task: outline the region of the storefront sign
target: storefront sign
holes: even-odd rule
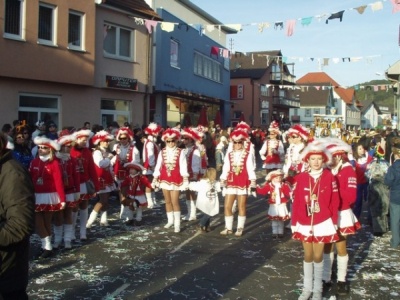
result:
[[[135,79],[128,78],[115,76],[106,75],[106,87],[113,88],[138,91],[138,81]]]

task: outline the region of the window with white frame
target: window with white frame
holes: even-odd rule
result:
[[[59,107],[60,97],[52,95],[30,94],[19,94],[19,113],[18,120],[25,120],[29,124],[35,124],[39,119],[45,122],[54,121],[59,127]]]
[[[320,108],[314,108],[314,114],[320,114]]]
[[[260,84],[260,92],[261,96],[269,96],[269,90],[267,85],[262,84],[261,86]]]
[[[179,68],[179,43],[175,40],[171,39],[170,42],[170,63],[171,67]]]
[[[4,37],[12,38],[17,39],[24,39],[25,11],[25,0],[6,0],[5,3],[4,27]]]
[[[126,122],[130,123],[131,120],[130,115],[130,101],[123,100],[119,100],[103,99],[101,102],[101,120],[103,128],[107,128],[110,123],[114,121],[121,125]]]
[[[311,109],[305,109],[305,117],[311,117]]]
[[[104,38],[103,46],[104,54],[107,57],[129,60],[133,60],[134,53],[133,52],[134,44],[133,37],[134,31],[130,29],[114,25],[108,24],[104,24],[103,30]]]
[[[221,75],[221,63],[205,56],[199,53],[195,52],[194,57],[194,73],[199,76],[218,82],[222,82]]]
[[[69,49],[80,50],[84,50],[84,14],[80,12],[70,10],[69,12],[68,33],[68,47]]]
[[[56,45],[56,7],[48,4],[43,3],[39,3],[39,8],[38,31],[38,37],[39,43],[50,45]]]

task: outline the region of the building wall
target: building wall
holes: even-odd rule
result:
[[[146,101],[148,96],[149,82],[149,36],[145,27],[136,25],[132,18],[128,18],[126,13],[95,5],[94,1],[74,1],[50,0],[45,2],[56,7],[57,46],[49,46],[38,44],[38,22],[39,0],[23,1],[26,5],[26,32],[24,41],[0,37],[0,47],[4,59],[0,60],[0,84],[3,104],[6,109],[0,110],[0,123],[9,123],[27,114],[22,112],[19,101],[21,94],[58,97],[57,111],[58,115],[55,121],[60,129],[65,126],[81,127],[84,121],[107,126],[113,114],[109,114],[105,118],[105,112],[101,110],[102,100],[116,100],[126,104],[130,109],[123,118],[118,117],[116,112],[112,112],[121,125],[126,121],[140,125],[144,124],[147,119]],[[135,55],[133,61],[105,58],[103,54],[103,41],[104,33],[103,26],[105,21],[134,30]],[[84,51],[68,50],[68,18],[69,10],[85,13]],[[138,80],[138,91],[108,88],[106,84],[106,75],[136,79]],[[0,16],[4,16],[4,1],[0,3]],[[4,22],[0,22],[0,32],[4,33]],[[31,125],[38,120],[32,119],[28,121]]]
[[[363,116],[362,117],[363,122],[361,124],[363,128],[376,128],[379,124],[379,116],[376,110],[373,105],[370,105],[368,109],[365,111]]]
[[[172,14],[186,23],[191,24],[214,24],[204,16],[192,10],[188,9],[189,8],[181,3],[188,1],[172,0],[167,1],[163,0],[146,0],[147,3],[155,9],[158,8],[162,8],[166,11]],[[208,37],[224,47],[226,46],[227,36],[225,32],[217,29],[210,31],[206,31],[205,34]]]
[[[56,31],[57,33],[56,46],[48,46],[38,43],[38,26],[39,4],[38,0],[24,1],[26,8],[25,40],[17,40],[0,37],[0,46],[2,58],[0,61],[0,76],[54,82],[62,82],[83,85],[92,85],[94,78],[94,62],[95,54],[94,50],[95,10],[95,6],[94,1],[77,1],[47,0],[45,4],[51,4],[57,7],[57,24]],[[84,52],[72,50],[68,50],[68,14],[70,9],[76,11],[85,13],[85,35],[86,39]],[[0,1],[0,16],[4,17],[4,1]],[[0,32],[4,34],[4,22],[0,22]]]
[[[101,89],[97,102],[102,99],[126,100],[130,102],[130,123],[141,125],[148,123],[148,109],[149,96],[151,91],[150,82],[151,35],[148,32],[145,26],[136,24],[131,14],[124,13],[101,6],[97,6],[96,19],[96,50],[95,73],[95,86]],[[130,29],[134,31],[134,56],[132,61],[111,58],[104,55],[103,46],[104,33],[103,28],[105,24],[110,24]],[[106,87],[106,75],[137,80],[138,84],[137,91],[127,90],[126,91]],[[120,99],[121,95],[124,96]]]
[[[188,25],[183,25],[179,26],[175,26],[174,31],[168,32],[162,30],[158,27],[155,33],[155,44],[154,93],[182,93],[181,97],[198,101],[202,101],[203,97],[219,105],[222,114],[223,124],[229,118],[230,110],[229,91],[230,83],[229,60],[220,56],[210,56],[212,46],[222,48],[223,45],[218,44],[206,35],[200,35],[199,31]],[[221,82],[214,81],[195,74],[194,69],[194,56],[196,52],[221,64]],[[175,41],[179,44],[178,57],[179,64],[177,67],[171,66],[171,58],[170,54],[171,40]],[[185,22],[163,9],[157,9],[157,13],[162,17],[164,21],[169,22],[184,24]],[[161,117],[164,126],[166,124],[165,118]],[[166,98],[156,97],[164,102]],[[167,112],[159,112],[158,110],[157,114],[164,114]]]

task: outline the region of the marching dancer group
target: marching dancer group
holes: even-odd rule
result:
[[[197,209],[203,213],[199,225],[200,232],[209,233],[211,218],[219,213],[219,192],[224,196],[224,227],[219,235],[240,237],[245,233],[247,213],[246,208],[249,196],[257,194],[265,198],[268,210],[266,215],[271,224],[273,238],[279,239],[284,236],[285,228],[290,228],[293,239],[301,241],[303,248],[303,289],[299,299],[322,299],[322,294],[331,289],[331,277],[335,247],[337,263],[337,293],[344,296],[350,292],[346,281],[348,258],[346,247],[347,238],[361,228],[359,220],[368,182],[364,172],[374,159],[366,154],[362,144],[355,145],[354,149],[343,140],[332,138],[314,139],[303,125],[294,125],[286,132],[284,141],[278,122],[273,121],[257,150],[252,142],[253,132],[248,124],[241,122],[234,128],[214,135],[214,166],[209,165],[208,150],[204,144],[204,137],[208,129],[201,126],[194,128],[163,128],[153,122],[144,128],[141,140],[143,146],[140,150],[130,127],[121,127],[112,132],[101,130],[94,132],[86,128],[75,131],[66,129],[58,133],[56,140],[40,134],[33,139],[37,153],[28,165],[28,169],[34,184],[36,199],[36,231],[42,242],[41,258],[51,257],[53,249],[62,246],[69,250],[75,237],[75,228],[79,216],[79,240],[87,240],[87,229],[96,225],[100,215],[100,226],[109,226],[108,213],[110,193],[118,193],[121,206],[120,217],[126,225],[142,226],[143,210],[159,207],[160,198],[156,199],[156,193],[161,189],[166,213],[165,229],[173,228],[174,233],[181,232],[181,221],[193,221],[197,219]],[[257,184],[257,166],[260,159],[266,176],[264,182]],[[391,170],[386,182],[393,187],[399,180]],[[182,216],[180,199],[182,194],[188,212]],[[96,202],[89,216],[88,208],[89,200],[95,198]],[[394,236],[392,246],[397,248],[399,238]]]

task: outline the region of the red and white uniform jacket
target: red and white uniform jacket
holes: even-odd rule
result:
[[[289,185],[286,183],[281,183],[280,186],[276,186],[272,183],[270,182],[265,184],[265,185],[261,187],[257,187],[256,192],[261,195],[266,196],[267,199],[269,204],[278,204],[285,203],[289,202],[291,193],[291,189]]]
[[[226,181],[226,188],[233,188],[246,189],[250,187],[250,182],[256,180],[254,161],[250,152],[249,148],[245,147],[247,148],[241,150],[233,151],[228,152],[225,158],[224,163],[220,177],[220,180]]]
[[[116,152],[116,155],[112,158],[111,163],[113,165],[113,169],[114,175],[117,180],[124,180],[129,174],[127,170],[123,167],[125,163],[132,162],[140,164],[140,153],[136,146],[132,143],[133,144],[128,144],[124,146],[120,144],[115,144],[112,150]]]
[[[34,185],[35,193],[39,194],[44,193],[57,193],[59,197],[61,202],[65,202],[65,194],[62,173],[61,167],[58,158],[54,158],[53,160],[43,161],[38,158],[33,159],[30,165],[29,172],[31,176]]]
[[[316,225],[325,221],[331,218],[333,222],[333,224],[338,225],[338,211],[340,202],[338,189],[336,179],[329,169],[323,169],[322,173],[316,181],[308,172],[302,172],[296,176],[296,185],[293,192],[292,221],[292,226],[296,225],[297,222],[302,225]],[[311,216],[308,215],[308,210],[307,205],[310,205],[312,195],[316,195],[319,208],[319,212],[313,214],[313,222]]]
[[[59,160],[62,172],[63,182],[65,194],[79,193],[80,191],[80,175],[76,159],[73,158],[69,156],[63,156],[59,158]]]
[[[274,139],[267,139],[264,143],[259,153],[261,157],[264,162],[264,167],[268,169],[277,168],[282,168],[282,159],[284,156],[284,148],[283,144],[280,140]]]
[[[80,184],[86,183],[90,178],[94,184],[96,192],[100,190],[98,177],[93,159],[92,152],[87,148],[79,148],[73,147],[71,150],[70,155],[77,160],[78,168],[80,175]]]
[[[101,190],[105,189],[108,186],[112,187],[114,184],[111,162],[110,158],[108,157],[109,153],[104,149],[100,147],[93,152],[93,159],[95,166],[96,171],[98,178],[98,183],[100,187]]]
[[[157,163],[154,171],[153,176],[158,179],[161,183],[172,184],[176,186],[181,186],[183,183],[183,179],[184,177],[188,178],[189,176],[187,165],[187,161],[186,156],[183,150],[177,147],[172,148],[166,147],[161,150],[157,159]]]
[[[187,161],[187,165],[189,176],[189,180],[192,181],[197,181],[200,179],[199,177],[201,173],[201,155],[199,149],[194,144],[193,146],[187,147],[183,150],[185,154]]]
[[[158,154],[160,150],[158,146],[155,141],[155,138],[152,136],[148,136],[144,143],[143,148],[142,158],[143,162],[143,167],[144,167],[146,171],[145,172],[146,174],[150,174],[153,172],[154,168],[156,165]]]
[[[368,166],[373,162],[373,158],[367,151],[365,154],[365,157],[360,158],[354,161],[355,170],[357,178],[357,184],[364,184],[368,182],[366,175],[365,176]]]
[[[301,172],[305,171],[307,164],[301,161],[301,152],[304,148],[306,146],[302,143],[298,143],[300,144],[290,144],[286,152],[284,165],[283,166],[283,170],[285,178],[288,178],[288,180],[292,180],[294,176],[300,173]]]
[[[338,186],[340,201],[339,209],[340,211],[348,209],[353,207],[354,203],[356,202],[357,192],[357,180],[355,171],[350,163],[347,162],[340,167],[339,170],[332,170],[332,173],[336,176]]]
[[[129,175],[129,176],[125,178],[123,182],[121,184],[121,188],[125,187],[129,188],[127,190],[127,195],[124,196],[126,196],[132,199],[133,199],[138,196],[144,196],[145,194],[145,188],[151,188],[151,184],[147,177],[142,175],[134,175],[136,176]]]

